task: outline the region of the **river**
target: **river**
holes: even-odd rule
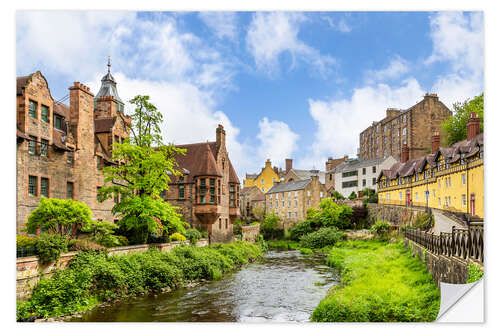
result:
[[[333,269],[325,265],[325,258],[323,254],[304,255],[297,251],[268,251],[263,259],[245,266],[241,269],[218,280],[205,282],[195,287],[178,289],[167,293],[133,298],[90,310],[80,318],[73,318],[72,321],[100,322],[227,322],[308,322],[312,312],[333,285],[338,283],[339,276]]]

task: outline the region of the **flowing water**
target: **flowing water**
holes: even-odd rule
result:
[[[98,307],[86,313],[80,318],[75,318],[71,321],[99,322],[103,321],[122,322],[262,322],[266,321],[285,322],[303,322],[308,321],[313,310],[333,285],[338,283],[338,274],[331,268],[325,265],[325,256],[320,254],[304,255],[297,251],[269,251],[262,260],[249,264],[238,271],[219,280],[206,282],[192,288],[181,288],[161,295],[140,297],[114,303],[108,306]]]

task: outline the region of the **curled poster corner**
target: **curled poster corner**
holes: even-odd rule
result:
[[[484,322],[484,316],[483,306],[484,302],[484,288],[483,290],[484,279],[483,278],[473,283],[463,284],[458,284],[440,283],[441,298],[440,311],[436,319],[437,322]]]

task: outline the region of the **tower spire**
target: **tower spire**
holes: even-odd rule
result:
[[[110,69],[111,65],[110,57],[108,54],[108,61],[107,65],[108,69],[108,73],[110,73]]]

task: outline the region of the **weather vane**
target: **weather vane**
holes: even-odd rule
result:
[[[108,65],[107,63],[108,69],[108,73],[110,73],[110,69],[111,65],[110,58],[111,58],[109,54],[108,57]]]

